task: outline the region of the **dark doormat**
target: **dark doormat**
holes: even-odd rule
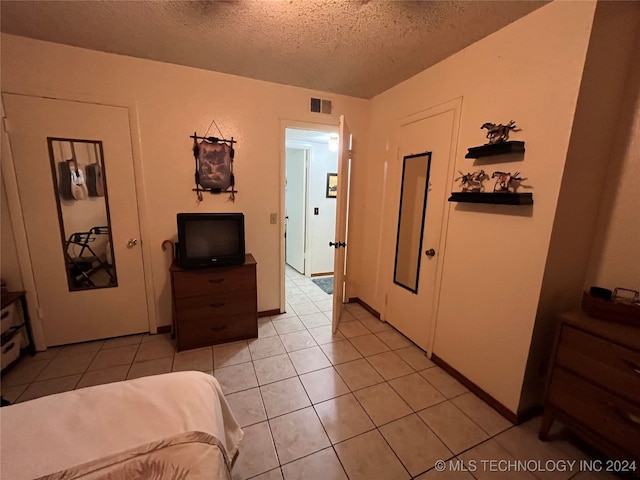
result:
[[[312,282],[313,282],[321,288],[324,292],[328,294],[332,294],[333,292],[333,276],[329,277],[315,278],[312,278]]]

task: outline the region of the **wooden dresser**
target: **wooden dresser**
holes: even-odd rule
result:
[[[560,329],[555,348],[545,396],[545,407],[539,437],[545,440],[555,417],[593,446],[614,459],[640,461],[640,326],[629,325],[594,319],[581,312],[571,312],[560,316]]]
[[[250,338],[257,338],[257,307],[256,262],[251,254],[247,254],[244,265],[215,267],[193,270],[183,270],[176,262],[170,267],[172,290],[173,325],[178,351]]]

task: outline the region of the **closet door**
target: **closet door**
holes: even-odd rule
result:
[[[397,159],[392,171],[404,173],[393,181],[395,187],[390,193],[390,198],[396,198],[397,226],[386,234],[395,236],[393,241],[389,238],[386,244],[394,246],[395,257],[393,275],[389,280],[386,294],[387,300],[383,318],[427,352],[431,353],[437,308],[438,289],[443,263],[443,223],[448,203],[447,198],[451,188],[451,168],[455,160],[455,148],[457,137],[460,102],[454,101],[412,116],[401,122],[399,130]]]
[[[47,347],[51,346],[144,332],[149,330],[131,142],[128,112],[126,108],[3,93],[9,136],[38,302],[38,314],[34,321],[41,321]],[[83,190],[87,170],[103,178],[104,190]],[[75,175],[70,183],[64,172],[70,171]],[[66,191],[70,186],[75,192]]]

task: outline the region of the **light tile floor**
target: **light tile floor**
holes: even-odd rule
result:
[[[246,434],[233,473],[233,479],[364,479],[368,480],[419,479],[577,479],[616,478],[597,473],[581,472],[577,463],[570,468],[569,461],[590,459],[566,431],[556,424],[550,443],[537,440],[539,418],[515,427],[425,356],[423,352],[388,324],[379,321],[358,304],[347,304],[338,333],[331,333],[332,298],[309,280],[288,267],[286,275],[287,313],[260,319],[258,339],[176,353],[169,335],[139,335],[53,348],[21,361],[1,379],[2,396],[13,403],[92,385],[181,370],[198,370],[212,373],[221,383],[224,393]],[[526,472],[505,463],[514,459],[528,461]],[[434,468],[438,459],[447,462],[443,473]]]

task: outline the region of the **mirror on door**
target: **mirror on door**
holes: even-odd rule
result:
[[[394,283],[417,294],[418,285],[424,226],[427,201],[427,196],[431,158],[431,152],[420,153],[403,157],[403,165],[400,200],[394,272]]]
[[[112,287],[117,287],[117,281],[111,234],[107,189],[104,169],[103,146],[101,141],[58,138],[48,137],[48,145],[58,212],[63,251],[69,291],[74,291]]]

